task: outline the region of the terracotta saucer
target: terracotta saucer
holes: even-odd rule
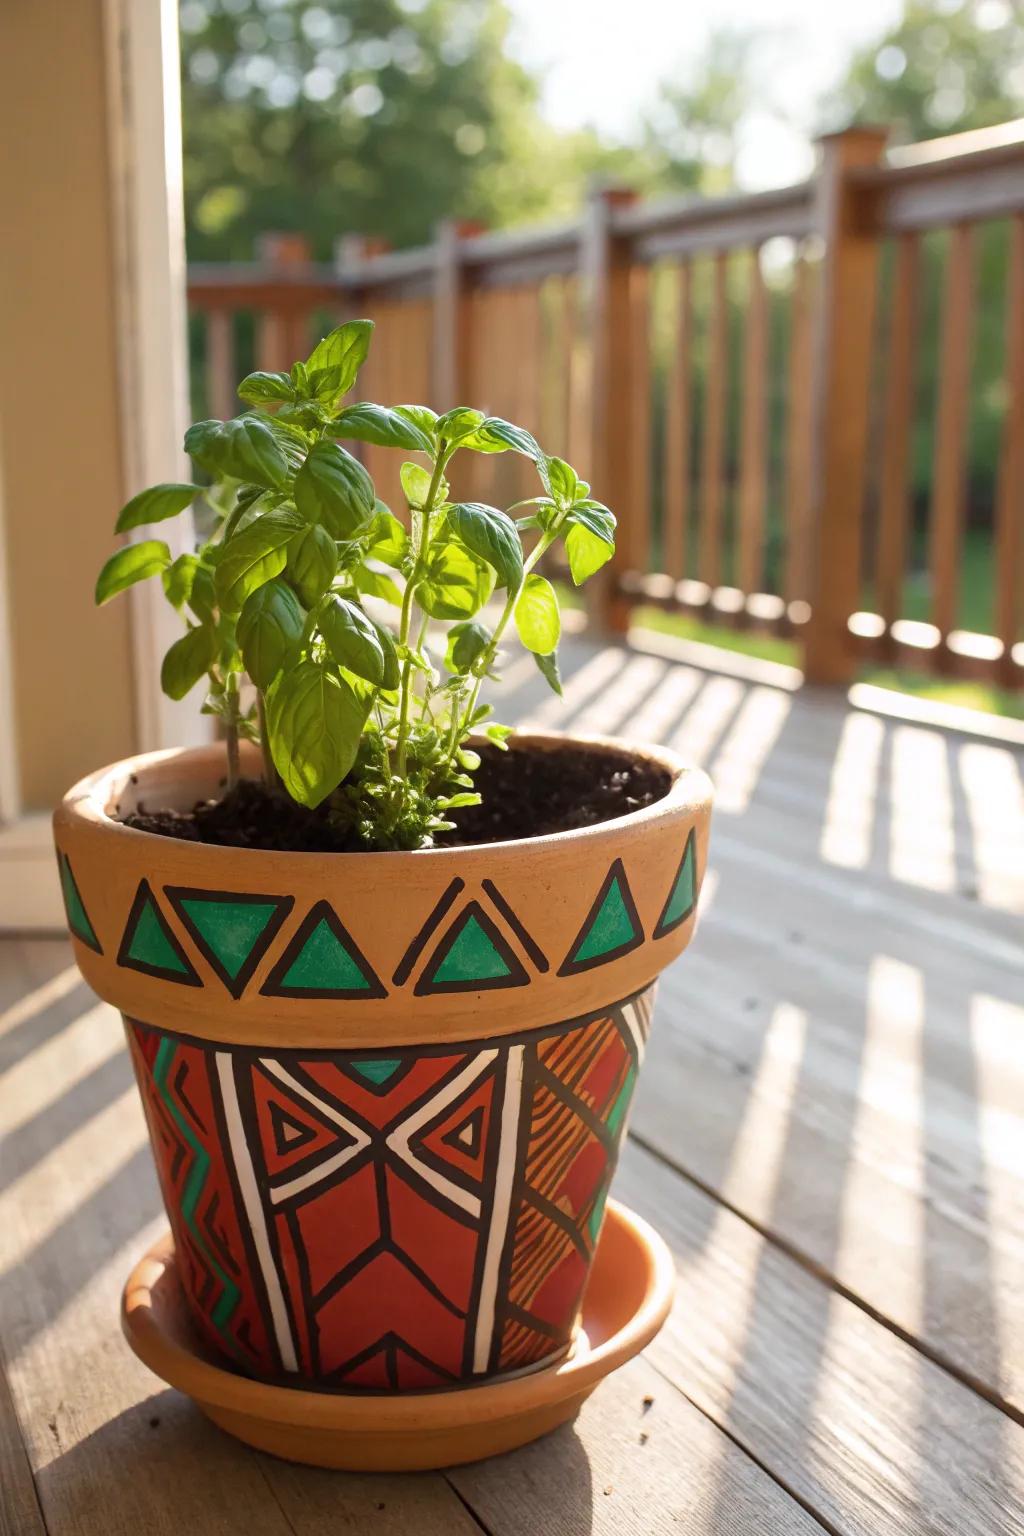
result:
[[[266,1384],[242,1376],[216,1363],[197,1342],[185,1310],[169,1233],[148,1252],[129,1276],[122,1298],[122,1326],[131,1349],[158,1377],[187,1394],[218,1426],[255,1447],[293,1461],[352,1470],[423,1470],[473,1461],[521,1446],[573,1417],[586,1397],[606,1375],[643,1349],[660,1328],[671,1306],[676,1273],[670,1251],[650,1226],[620,1203],[609,1202],[583,1305],[581,1324],[571,1356],[555,1366],[514,1379],[447,1391],[394,1395],[325,1393]]]

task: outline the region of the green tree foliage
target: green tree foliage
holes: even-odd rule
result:
[[[965,0],[952,6],[939,0],[908,0],[900,22],[854,56],[830,110],[838,126],[853,120],[886,124],[893,128],[894,136],[908,142],[992,125],[1019,115],[1024,101],[1024,13],[1017,0]]]
[[[477,218],[494,226],[548,216],[570,207],[588,170],[601,166],[606,154],[593,134],[558,135],[538,113],[538,84],[507,53],[509,14],[500,0],[181,0],[186,200],[190,255],[205,259],[249,259],[256,236],[268,230],[297,230],[310,237],[318,257],[329,258],[334,240],[347,231],[386,236],[396,247],[428,241],[439,216]]]

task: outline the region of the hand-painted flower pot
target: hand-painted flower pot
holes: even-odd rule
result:
[[[140,805],[184,808],[219,791],[223,753],[216,748],[140,756],[81,781],[54,817],[60,871],[77,961],[88,984],[123,1013],[187,1299],[201,1334],[243,1372],[265,1380],[346,1391],[418,1391],[510,1376],[555,1363],[569,1348],[649,1027],[657,975],[689,942],[706,855],[711,791],[706,777],[660,749],[643,749],[672,775],[669,793],[647,809],[581,831],[485,846],[383,854],[295,854],[210,846],[137,832],[114,818]],[[558,751],[558,737],[519,737],[514,751]]]

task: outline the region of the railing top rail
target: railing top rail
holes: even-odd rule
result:
[[[873,215],[882,231],[896,233],[982,219],[1001,217],[1024,210],[1024,119],[997,126],[889,150],[884,163],[851,174],[854,187],[874,202]]]

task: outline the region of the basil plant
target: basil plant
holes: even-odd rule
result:
[[[373,323],[358,319],[335,329],[287,373],[253,372],[238,387],[245,409],[233,419],[200,421],[185,433],[185,450],[210,484],[159,484],[132,498],[116,521],[118,534],[170,519],[200,499],[212,515],[213,533],[194,550],[173,559],[166,543],[155,538],[121,546],[97,578],[96,602],[105,603],[139,581],[157,575],[186,628],[162,659],[161,688],[175,700],[205,682],[204,712],[220,717],[227,745],[229,790],[238,780],[240,738],[261,744],[265,781],[308,808],[321,806],[370,850],[428,847],[436,833],[451,828],[450,811],[480,802],[472,780],[480,759],[468,739],[481,736],[503,746],[510,729],[490,721],[490,706],[479,699],[483,680],[496,677],[500,645],[512,624],[554,691],[561,692],[557,662],[560,620],[556,590],[534,567],[559,540],[577,585],[595,573],[613,554],[615,518],[564,460],[546,455],[528,430],[463,406],[440,416],[424,405],[343,404],[369,351]],[[460,453],[521,453],[536,465],[540,494],[507,510],[457,498],[452,486]],[[402,519],[381,501],[363,464],[339,440],[376,444],[408,454],[400,475],[407,511]]]

